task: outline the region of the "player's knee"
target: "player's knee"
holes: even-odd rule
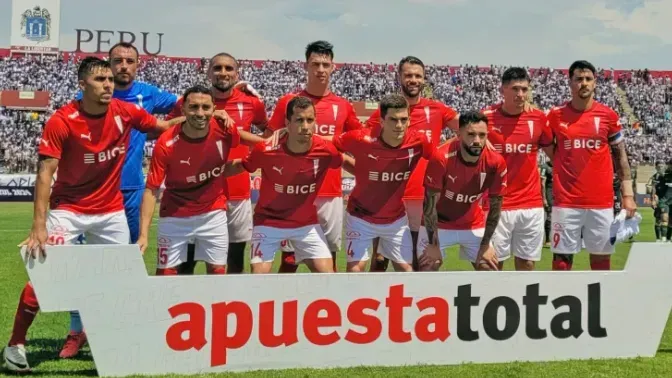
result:
[[[489,264],[485,263],[477,263],[479,264],[475,264],[475,270],[480,271],[491,271],[493,270],[491,266]]]
[[[167,276],[178,275],[178,269],[174,267],[172,268],[157,268],[156,272],[156,276]]]
[[[516,270],[521,271],[533,271],[535,267],[535,262],[530,260],[526,260],[521,258],[516,257],[515,262]]]

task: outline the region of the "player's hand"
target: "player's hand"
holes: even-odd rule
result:
[[[486,264],[490,269],[495,271],[499,270],[498,265],[499,262],[497,258],[495,250],[492,246],[488,245],[489,246],[481,246],[478,254],[476,260],[477,265]]]
[[[418,263],[423,270],[434,270],[433,267],[442,265],[443,256],[440,249],[438,245],[432,244],[428,244],[424,250],[422,255],[418,259]]]
[[[146,249],[148,245],[148,237],[145,235],[139,235],[138,239],[136,243],[138,245],[142,255],[144,255]]]
[[[628,219],[634,217],[635,214],[637,209],[637,205],[632,196],[625,196],[623,197],[622,198],[622,208],[626,210],[626,218]]]
[[[269,137],[265,139],[266,144],[270,146],[276,146],[279,142],[279,140],[287,134],[287,130],[286,128],[282,128],[273,132],[273,134]]]
[[[213,116],[216,120],[220,121],[227,129],[230,128],[234,127],[235,121],[228,114],[225,110],[221,109],[214,111]]]
[[[234,88],[236,88],[242,91],[247,94],[252,95],[260,99],[261,101],[262,97],[256,90],[255,90],[249,82],[245,81],[240,81],[234,85]]]
[[[39,254],[40,255],[46,258],[46,252],[45,248],[47,244],[47,240],[48,236],[47,234],[46,225],[36,225],[34,224],[31,229],[29,237],[19,244],[19,247],[27,246],[27,251],[33,259],[37,258]]]

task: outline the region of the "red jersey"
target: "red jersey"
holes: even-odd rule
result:
[[[251,132],[251,125],[262,126],[266,126],[268,122],[265,106],[261,100],[255,96],[247,94],[240,90],[234,89],[231,96],[225,99],[214,99],[215,109],[224,109],[230,117],[234,120],[238,130],[242,130],[247,132]],[[248,172],[244,172],[238,175],[228,177],[225,179],[227,183],[227,196],[228,200],[244,200],[250,198],[250,176]],[[229,156],[229,161],[240,158],[246,157],[249,153],[250,149],[247,145],[240,144],[236,147],[231,149]],[[182,115],[182,108],[183,100],[181,97],[167,119],[178,117]]]
[[[265,226],[281,228],[296,228],[314,224],[318,224],[317,211],[314,204],[320,187],[328,174],[329,169],[340,169],[343,160],[341,155],[331,143],[325,141],[315,134],[312,139],[312,146],[308,152],[301,154],[295,154],[288,149],[286,145],[287,136],[283,137],[275,147],[262,143],[255,145],[249,156],[244,159],[242,163],[244,168],[249,172],[253,172],[260,168],[262,177],[258,201],[254,210],[253,220],[254,226]]]
[[[302,96],[311,99],[314,105],[316,113],[316,135],[335,137],[346,131],[360,129],[363,127],[357,116],[351,103],[347,100],[332,93],[322,97],[316,97],[309,94],[305,90],[298,93],[288,94],[280,98],[277,103],[268,125],[270,129],[274,131],[285,127],[286,113],[286,108],[289,101],[296,96]],[[342,197],[342,169],[338,168],[329,171],[323,185],[318,193],[318,197]]]
[[[57,110],[45,124],[37,154],[59,159],[57,177],[50,196],[50,210],[61,209],[83,214],[103,214],[123,210],[123,201],[120,189],[121,173],[128,142],[133,128],[143,132],[154,131],[158,120],[139,106],[114,99],[109,105],[107,112],[99,116],[91,116],[84,113],[81,109],[78,101],[73,101]]]
[[[457,116],[457,112],[452,108],[440,102],[424,98],[420,98],[417,104],[410,106],[410,113],[409,128],[425,134],[434,147],[438,146],[441,134],[444,129],[448,128],[448,123]],[[423,180],[427,166],[428,159],[421,159],[417,168],[412,174],[404,195],[404,199],[418,199],[422,200],[424,197]],[[366,122],[367,127],[376,130],[373,135],[378,135],[381,125],[380,111],[378,108],[370,117]]]
[[[373,129],[362,129],[342,134],[334,139],[334,144],[338,150],[351,153],[356,160],[355,169],[355,187],[348,200],[347,211],[352,215],[374,224],[389,224],[405,216],[405,208],[402,199],[408,181],[421,158],[428,159],[432,156],[433,147],[424,134],[413,130],[408,130],[401,145],[394,147],[387,145],[381,138],[372,135]]]
[[[487,108],[483,112],[488,118],[488,139],[496,151],[504,157],[508,171],[508,175],[516,179],[509,182],[503,197],[502,209],[506,210],[539,208],[543,207],[540,178],[537,160],[540,147],[546,147],[553,144],[553,134],[547,123],[546,115],[540,110],[525,112],[518,115],[509,115],[503,112],[500,104]]]
[[[594,102],[591,108],[583,112],[575,110],[570,103],[552,109],[548,115],[549,125],[555,136],[557,145],[553,161],[553,186],[554,206],[574,208],[604,209],[613,207],[613,164],[609,145],[620,143],[623,139],[619,117],[615,111],[600,103]]]
[[[438,227],[442,229],[450,229],[463,230],[483,228],[485,224],[484,213],[478,202],[487,191],[491,197],[502,195],[507,183],[507,171],[505,159],[499,154],[489,149],[484,149],[478,161],[473,163],[465,161],[461,155],[459,139],[439,146],[429,162],[424,183],[426,187],[439,191],[440,195],[437,205],[438,221]]]
[[[226,181],[221,178],[226,163],[233,148],[237,147],[241,141],[236,128],[227,129],[212,118],[209,125],[209,133],[205,138],[191,139],[182,132],[182,125],[175,126],[160,136],[154,148],[150,168],[147,179],[146,187],[155,190],[159,189],[165,179],[165,189],[162,196],[159,216],[164,217],[186,217],[198,215],[221,209],[225,211],[227,198],[225,194]]]

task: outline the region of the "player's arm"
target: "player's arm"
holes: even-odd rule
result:
[[[622,139],[615,143],[611,143],[612,158],[617,176],[621,182],[621,195],[623,207],[627,212],[627,217],[629,218],[634,216],[637,208],[634,198],[633,182],[631,176],[631,170],[629,165],[625,143]]]
[[[224,177],[228,177],[237,175],[244,172],[246,170],[245,169],[242,164],[242,159],[234,159],[234,160],[227,162],[225,166],[224,173]]]
[[[46,220],[53,177],[58,167],[59,159],[47,156],[41,155],[39,156],[34,198],[34,205],[33,222],[29,238],[20,245],[26,245],[33,258],[37,257],[36,249],[38,248],[45,256],[45,248],[47,237]]]
[[[155,208],[155,206],[159,196],[159,189],[156,189],[147,187],[144,191],[140,211],[140,226],[138,239],[137,243],[143,255],[148,245],[148,239],[149,231]]]
[[[546,185],[546,179],[545,170],[546,169],[542,168],[540,177],[541,185],[541,192],[543,201],[543,205],[546,209],[548,206],[548,202],[545,189]]]
[[[355,159],[351,156],[347,154],[343,153],[342,156],[343,161],[342,168],[347,172],[353,175],[355,175]]]
[[[490,243],[492,237],[500,219],[502,203],[502,195],[497,195],[495,196],[489,196],[489,207],[488,214],[486,219],[484,235],[481,241],[479,255],[476,261],[477,264],[481,262],[481,257],[483,257],[484,252],[491,248]],[[486,258],[486,262],[492,270],[498,270],[497,262]]]

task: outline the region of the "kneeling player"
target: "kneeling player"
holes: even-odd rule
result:
[[[287,106],[286,119],[287,135],[281,138],[278,145],[274,146],[264,143],[257,144],[248,157],[242,160],[237,159],[228,164],[226,176],[238,174],[244,169],[251,173],[261,168],[262,178],[258,202],[254,210],[251,249],[251,273],[270,273],[275,255],[283,240],[289,240],[296,249],[296,263],[304,262],[311,272],[328,273],[333,272],[332,255],[326,243],[325,237],[318,221],[315,200],[329,168],[340,168],[344,159],[332,144],[313,134],[315,129],[315,109],[310,99],[300,96],[291,98]]]
[[[408,130],[409,116],[409,105],[403,96],[394,94],[386,97],[380,102],[380,113],[382,121],[382,129],[378,135],[372,135],[373,129],[366,129],[351,131],[336,137],[333,141],[338,150],[353,154],[356,162],[355,171],[355,187],[348,201],[346,220],[346,233],[347,271],[352,272],[364,271],[367,262],[370,258],[369,249],[374,238],[380,237],[379,247],[381,255],[390,260],[397,271],[412,271],[413,249],[411,234],[402,197],[409,179],[421,158],[430,158],[433,150],[431,145],[424,134],[414,130]]]
[[[163,134],[158,140],[154,149],[141,209],[141,228],[138,243],[142,251],[146,250],[150,226],[161,184],[165,181],[165,188],[161,201],[158,234],[157,275],[178,275],[178,266],[187,260],[187,247],[190,240],[195,240],[195,259],[205,261],[208,274],[225,274],[228,249],[228,233],[226,207],[225,182],[222,177],[230,150],[240,144],[240,137],[236,127],[227,128],[213,119],[215,109],[211,90],[202,86],[196,86],[187,90],[183,97],[183,112],[187,121]]]
[[[476,270],[496,270],[501,269],[497,255],[490,242],[492,236],[499,222],[502,202],[502,192],[506,186],[507,172],[504,158],[499,154],[485,147],[488,129],[488,118],[479,112],[468,112],[461,115],[459,122],[460,127],[458,139],[454,139],[439,147],[429,162],[424,183],[425,187],[424,213],[423,226],[420,230],[417,251],[422,254],[419,261],[422,270],[438,270],[443,259],[443,251],[452,245],[459,244],[461,258],[470,260]],[[485,192],[489,195],[490,208],[486,220],[479,202]]]

